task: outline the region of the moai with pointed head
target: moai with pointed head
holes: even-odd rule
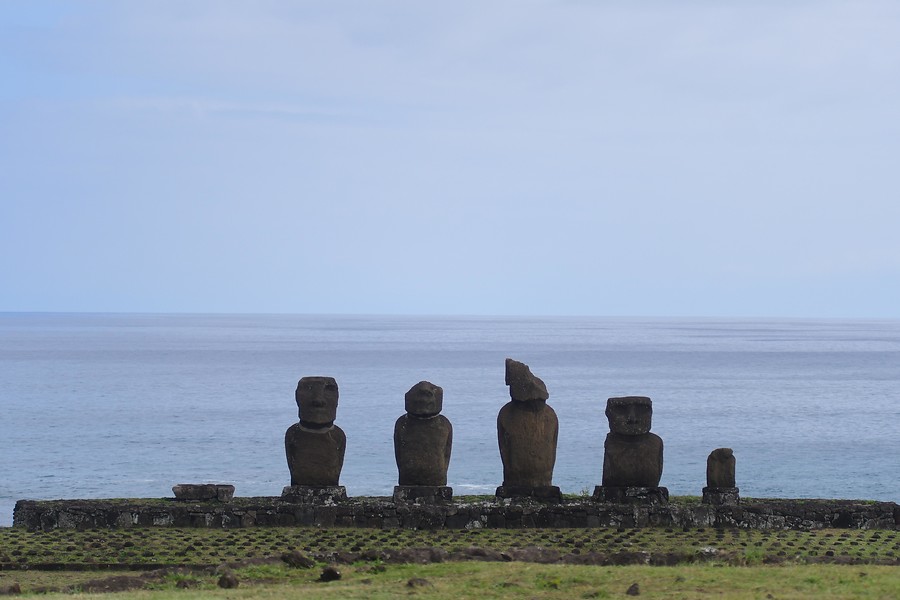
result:
[[[559,488],[552,485],[552,476],[555,463],[558,434],[558,419],[555,412],[546,402],[550,396],[543,381],[532,374],[528,366],[523,363],[507,358],[505,382],[509,387],[511,400],[501,408],[497,420],[499,449],[503,466],[503,483],[496,491],[497,497],[532,497],[544,500],[562,500]]]
[[[601,501],[616,502],[659,503],[668,501],[668,489],[659,487],[663,466],[663,443],[660,437],[650,432],[652,417],[652,402],[650,398],[641,396],[608,398],[606,413],[610,430],[605,439],[602,484],[595,489],[594,498]]]
[[[441,414],[443,395],[442,388],[426,381],[421,381],[410,389],[405,396],[406,414],[397,419],[394,430],[394,448],[399,477],[394,492],[395,501],[423,503],[432,503],[452,499],[452,488],[447,487],[447,474],[452,446],[452,426],[449,420]]]
[[[710,453],[707,460],[707,486],[702,489],[703,495],[702,499],[703,503],[717,505],[730,505],[739,503],[739,489],[735,485],[735,467],[736,461],[731,448],[718,448]]]
[[[338,385],[333,377],[304,377],[299,380],[294,396],[299,410],[299,422],[288,428],[285,437],[285,449],[292,484],[284,489],[282,497],[306,501],[323,501],[346,498],[346,490],[339,483],[346,445],[346,436],[342,429],[334,424],[338,403]]]

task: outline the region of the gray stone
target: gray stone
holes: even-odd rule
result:
[[[431,504],[444,503],[452,501],[453,492],[451,487],[445,486],[415,486],[399,485],[394,487],[393,496],[393,500],[398,503],[425,504]]]
[[[14,583],[7,585],[0,586],[0,595],[21,595],[22,591],[19,583],[15,582]]]
[[[616,497],[610,496],[611,502],[597,502],[591,499],[567,499],[560,503],[522,502],[480,499],[474,502],[453,502],[437,504],[398,504],[387,498],[355,498],[347,502],[323,502],[313,495],[313,501],[300,502],[278,497],[236,498],[230,503],[161,502],[155,499],[57,500],[48,501],[18,500],[13,515],[13,526],[28,531],[49,531],[55,529],[101,529],[129,527],[227,528],[287,526],[323,527],[354,526],[381,529],[396,527],[427,530],[440,529],[551,527],[705,527],[755,529],[800,529],[839,528],[896,530],[900,525],[900,506],[892,502],[870,502],[846,500],[742,500],[740,505],[718,505],[674,502],[653,504],[637,497],[633,488],[626,488]],[[665,488],[644,491],[647,495],[664,494]]]
[[[546,564],[551,564],[559,562],[561,558],[561,554],[558,550],[545,548],[541,546],[527,546],[520,548],[511,548],[504,554],[504,558],[509,560],[523,562]]]
[[[239,587],[239,580],[233,572],[224,572],[220,577],[217,583],[219,588],[227,589],[231,589]]]
[[[284,487],[282,492],[281,499],[287,502],[318,505],[329,504],[341,501],[347,500],[346,488],[343,486],[308,486],[294,485]]]
[[[497,488],[495,494],[496,498],[511,499],[524,499],[526,498],[541,501],[560,502],[562,498],[559,486],[510,486],[504,485]]]
[[[185,501],[211,501],[228,502],[232,500],[234,495],[235,487],[229,484],[210,484],[178,484],[172,487],[173,492],[176,500]]]
[[[716,488],[707,486],[702,489],[702,503],[719,506],[723,505],[736,505],[740,503],[739,488],[735,487],[725,488]]]
[[[663,487],[634,487],[596,486],[592,497],[595,501],[622,504],[630,504],[663,505],[668,503],[669,499],[669,493],[667,488]]]
[[[301,568],[308,569],[316,566],[316,562],[312,559],[297,550],[293,550],[282,554],[281,559],[289,566],[296,568]]]

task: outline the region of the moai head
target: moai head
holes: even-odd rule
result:
[[[505,363],[506,367],[505,382],[509,387],[510,396],[513,401],[525,402],[532,401],[545,401],[549,398],[549,394],[543,381],[532,374],[529,368],[526,364],[507,358]]]
[[[304,377],[299,380],[295,394],[295,398],[299,409],[299,417],[301,421],[318,425],[329,425],[335,420],[338,401],[338,387],[335,378],[316,376],[314,377]]]
[[[439,414],[442,409],[442,400],[443,392],[442,388],[426,381],[421,381],[412,387],[405,395],[405,407],[408,414],[415,416],[431,416]]]
[[[649,433],[651,427],[652,403],[650,398],[638,396],[630,396],[626,397],[609,398],[605,413],[609,422],[610,431],[615,434],[635,436]]]

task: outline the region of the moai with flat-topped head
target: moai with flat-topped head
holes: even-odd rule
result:
[[[339,483],[346,445],[346,436],[342,429],[334,424],[338,403],[338,385],[333,377],[304,377],[299,380],[294,396],[299,410],[299,422],[288,428],[285,437],[285,450],[292,483],[282,491],[282,497],[305,501],[326,501],[346,498],[346,490]]]
[[[422,381],[412,387],[405,395],[405,406],[407,413],[397,419],[394,430],[394,447],[399,476],[399,485],[394,488],[394,501],[430,503],[452,499],[452,489],[447,486],[447,474],[452,446],[452,426],[449,420],[441,414],[443,395],[442,388],[426,381]]]
[[[555,463],[558,434],[558,419],[555,412],[546,402],[550,396],[543,381],[532,374],[528,366],[523,363],[507,358],[505,382],[509,387],[511,400],[501,408],[497,419],[498,439],[503,468],[503,485],[497,488],[496,495],[501,498],[516,497],[532,497],[544,500],[562,500],[559,488],[552,485],[552,476]]]
[[[703,503],[718,505],[739,504],[739,490],[735,485],[735,460],[732,448],[718,448],[710,453],[707,460],[707,486],[703,488]]]
[[[617,502],[659,503],[668,501],[668,489],[659,487],[663,466],[663,443],[660,437],[650,432],[652,417],[652,402],[650,398],[639,396],[608,398],[606,413],[610,430],[605,439],[602,484],[595,488],[594,497],[598,501]]]

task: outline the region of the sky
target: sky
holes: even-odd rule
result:
[[[0,311],[165,312],[900,318],[900,3],[892,1],[496,1],[298,1],[158,0],[153,2],[0,0]]]

